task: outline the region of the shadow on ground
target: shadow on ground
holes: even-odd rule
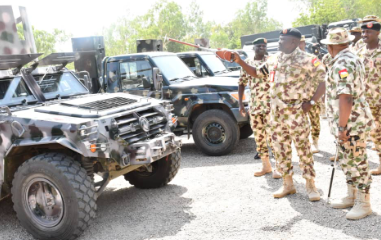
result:
[[[299,213],[298,215],[289,220],[286,224],[280,225],[268,226],[261,228],[262,231],[275,232],[292,232],[292,228],[296,225],[301,226],[301,221],[306,220],[323,227],[335,229],[342,232],[347,235],[362,239],[369,238],[379,239],[381,235],[381,229],[378,227],[381,222],[381,216],[375,213],[362,220],[352,221],[346,219],[345,216],[350,209],[346,209],[342,210],[338,209],[332,209],[323,197],[323,193],[326,194],[320,189],[318,189],[323,198],[318,202],[309,202],[304,183],[295,183],[297,194],[286,196],[287,200],[292,208]],[[282,183],[277,183],[274,181],[268,181],[269,185],[271,185],[276,189],[280,187]],[[358,221],[362,221],[361,225]],[[307,230],[314,231],[311,229],[306,229]],[[335,239],[333,235],[331,239]]]
[[[188,190],[181,186],[171,184],[159,189],[153,189],[143,190],[132,187],[119,189],[109,188],[102,194],[98,200],[98,208],[97,217],[88,229],[80,239],[98,239],[97,235],[101,233],[103,237],[106,231],[110,239],[129,239],[133,240],[148,239],[152,237],[158,238],[175,235],[186,224],[192,221],[195,217],[190,211],[190,207],[192,199],[181,196]],[[120,228],[125,228],[125,231],[121,231]]]

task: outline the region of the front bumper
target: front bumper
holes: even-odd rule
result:
[[[130,165],[136,165],[149,164],[153,162],[171,154],[181,147],[182,143],[181,140],[175,140],[175,135],[172,133],[167,133],[157,138],[137,143],[130,145],[131,149],[136,151],[136,156],[131,160]]]

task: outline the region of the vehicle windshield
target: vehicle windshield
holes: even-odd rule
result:
[[[170,81],[181,79],[191,76],[191,77],[195,77],[195,76],[184,63],[181,59],[176,56],[160,56],[158,57],[153,57],[152,59],[163,75]]]
[[[34,75],[34,77],[41,89],[46,99],[50,99],[57,98],[58,94],[61,97],[65,97],[85,94],[89,93],[87,89],[69,72],[64,72],[66,73],[58,74]]]
[[[212,54],[207,54],[203,55],[200,55],[203,60],[206,64],[214,73],[218,72],[222,72],[227,70],[223,63],[218,59],[216,55]]]

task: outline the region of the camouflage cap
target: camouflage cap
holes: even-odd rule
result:
[[[330,45],[336,45],[341,44],[348,43],[354,40],[355,36],[349,34],[348,30],[342,27],[338,27],[330,29],[327,35],[326,39],[321,40],[322,45],[323,44]]]
[[[300,41],[304,41],[305,43],[305,35],[302,35]]]
[[[359,27],[354,27],[348,32],[353,33],[361,33],[361,28]]]
[[[365,16],[361,21],[360,19],[359,23],[374,21],[381,22],[381,20],[378,16],[374,15],[369,15]]]

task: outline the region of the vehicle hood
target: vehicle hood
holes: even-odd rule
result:
[[[220,74],[216,75],[219,77],[233,77],[238,78],[240,75],[240,70],[237,70],[229,72]]]
[[[73,124],[82,122],[86,119],[90,119],[108,117],[112,115],[117,115],[122,112],[126,113],[136,108],[153,106],[157,100],[153,99],[149,101],[145,98],[124,93],[113,93],[99,95],[101,94],[88,95],[84,97],[61,101],[57,101],[36,107],[23,110],[18,110],[12,113],[12,116],[27,119],[56,122],[74,123]]]

